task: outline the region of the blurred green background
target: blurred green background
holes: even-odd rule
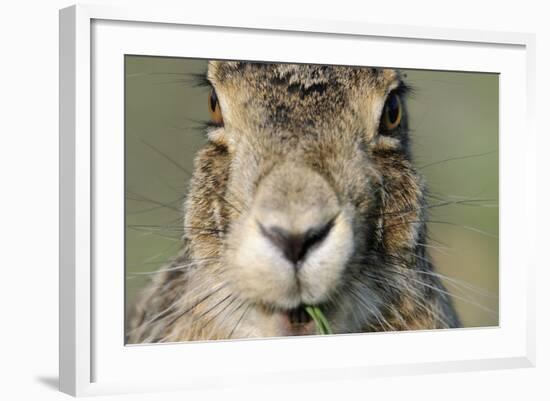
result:
[[[408,102],[413,154],[417,166],[426,178],[434,198],[429,200],[433,204],[452,203],[430,209],[430,250],[438,272],[448,277],[443,281],[453,297],[465,327],[498,326],[498,231],[498,115],[499,83],[498,74],[410,70],[404,70],[406,82],[415,88]],[[181,206],[186,193],[189,176],[183,169],[191,172],[194,154],[206,143],[201,124],[208,120],[207,99],[209,89],[197,86],[190,74],[206,72],[206,60],[137,56],[126,56],[125,63],[126,269],[126,305],[128,313],[132,310],[141,290],[152,274],[178,252],[181,233]]]

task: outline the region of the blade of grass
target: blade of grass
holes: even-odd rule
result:
[[[329,324],[328,321],[325,316],[319,308],[317,308],[317,313],[319,321],[323,324],[325,333],[323,334],[333,334]]]
[[[313,319],[320,334],[332,334],[332,331],[328,322],[326,318],[320,309],[320,308],[312,306],[306,306],[305,309],[306,311],[311,317]]]
[[[311,317],[314,321],[317,328],[320,334],[324,334],[323,326],[321,322],[320,322],[316,313],[315,312],[314,308],[309,306],[306,306],[305,309],[306,311]]]

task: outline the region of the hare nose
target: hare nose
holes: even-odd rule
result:
[[[272,244],[279,248],[286,258],[297,268],[299,267],[298,262],[300,262],[310,250],[321,244],[328,235],[334,224],[334,219],[331,219],[330,221],[322,225],[308,229],[307,231],[299,233],[294,233],[277,226],[265,227],[261,224],[259,224],[262,234],[269,239]]]

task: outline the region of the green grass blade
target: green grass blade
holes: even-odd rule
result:
[[[324,334],[333,334],[328,321],[325,316],[319,308],[317,308],[317,313],[319,321],[323,324],[324,328]]]
[[[306,306],[305,309],[306,311],[311,317],[314,321],[320,334],[332,334],[332,331],[328,322],[328,321],[320,309],[320,308],[312,306]]]

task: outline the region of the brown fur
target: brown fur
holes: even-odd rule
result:
[[[399,128],[385,133],[380,125],[381,115],[388,94],[402,85],[402,79],[397,71],[386,69],[212,61],[209,65],[208,78],[218,94],[225,126],[208,130],[210,141],[196,157],[190,192],[185,205],[185,233],[180,256],[156,276],[144,293],[131,324],[128,341],[133,343],[284,335],[275,312],[292,307],[295,298],[309,299],[321,306],[336,333],[447,328],[459,326],[458,318],[442,284],[435,274],[426,249],[426,185],[414,167],[409,152],[405,95],[401,96],[406,113]],[[286,300],[284,281],[266,259],[266,266],[240,266],[243,242],[252,240],[255,232],[251,222],[268,220],[276,211],[293,223],[303,218],[307,222],[337,213],[342,234],[334,233],[335,260],[345,260],[344,266],[336,266],[339,262],[320,263],[314,274],[304,275],[303,282],[311,287],[310,298],[290,290]],[[343,241],[348,227],[352,236],[350,248]]]

